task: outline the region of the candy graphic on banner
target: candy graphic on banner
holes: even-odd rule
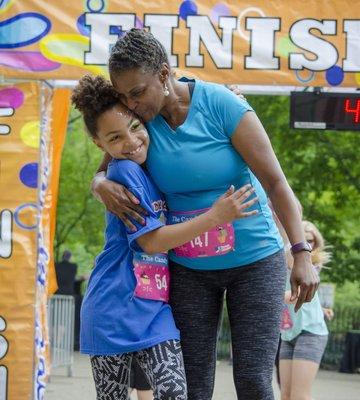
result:
[[[0,0],[0,14],[5,12],[13,5],[14,1],[15,0]]]
[[[20,107],[23,104],[24,100],[24,95],[22,91],[17,88],[10,87],[6,87],[8,88],[0,89],[0,107],[10,107],[16,109]]]
[[[4,89],[0,90],[0,117],[11,117],[14,113],[16,108],[20,107],[23,104],[24,98],[23,92],[18,89],[9,87]],[[11,130],[10,126],[6,124],[0,124],[0,135],[8,135]]]
[[[304,84],[311,82],[315,77],[315,73],[314,71],[304,70],[303,71],[295,70],[295,75],[298,81]],[[304,77],[304,76],[302,75],[306,74],[308,75]]]
[[[106,0],[82,0],[84,1],[84,5],[89,12],[98,13],[106,11],[108,7],[108,1]]]
[[[21,182],[26,186],[30,188],[37,188],[38,182],[38,163],[28,163],[23,166],[20,171],[19,176]]]
[[[25,145],[35,148],[39,148],[40,138],[40,122],[38,121],[31,121],[27,123],[21,128],[20,135],[20,136]]]
[[[77,28],[80,34],[86,36],[90,36],[90,31],[89,27],[85,25],[85,13],[84,13],[80,15],[77,20]]]
[[[51,21],[46,17],[37,13],[30,12],[19,14],[6,20],[0,22],[0,48],[16,48],[26,46],[37,42],[49,32],[51,27]]]
[[[229,8],[226,4],[222,3],[217,3],[210,11],[210,17],[211,21],[215,24],[218,24],[220,16],[231,16],[231,12]]]
[[[15,209],[14,216],[14,220],[17,225],[21,228],[23,229],[30,230],[35,229],[37,226],[37,221],[38,207],[36,204],[32,203],[24,203]]]
[[[61,64],[49,60],[44,57],[40,52],[32,51],[22,51],[0,50],[0,64],[8,68],[24,70],[25,71],[32,71],[36,72],[45,71],[51,71],[59,68]]]
[[[344,79],[344,72],[341,67],[340,67],[336,65],[327,70],[325,73],[326,79],[329,84],[333,86],[337,86],[337,85],[341,84]]]
[[[107,69],[103,67],[88,65],[84,65],[84,53],[89,50],[90,39],[84,36],[76,34],[52,34],[47,36],[40,41],[40,51],[47,59],[65,64],[77,66],[84,68],[96,74],[107,74]]]
[[[0,107],[0,117],[9,117],[13,115],[14,113],[14,109],[9,107]],[[10,133],[11,129],[9,125],[1,124],[0,125],[0,135],[7,135]]]
[[[246,17],[255,16],[265,17],[266,16],[265,12],[261,9],[257,7],[248,7],[243,10],[239,13],[238,20],[238,25],[237,29],[240,36],[247,41],[251,40],[250,39],[250,34],[249,32],[245,30],[245,23]]]
[[[298,49],[293,43],[289,37],[290,36],[281,36],[277,42],[276,47],[276,53],[283,57],[287,58],[291,52],[295,52],[299,50]]]
[[[186,0],[187,1],[183,1],[179,8],[179,14],[181,19],[186,20],[187,17],[191,15],[197,15],[198,10],[197,7],[196,3],[194,1]]]

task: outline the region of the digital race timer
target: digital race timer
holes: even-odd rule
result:
[[[360,93],[334,93],[312,92],[291,92],[290,126],[293,128],[304,129],[320,129],[343,130],[360,130]]]

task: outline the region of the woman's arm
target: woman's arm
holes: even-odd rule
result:
[[[246,212],[243,211],[252,206],[259,199],[255,198],[247,202],[244,201],[255,191],[250,185],[246,185],[235,192],[233,186],[222,196],[215,202],[211,209],[199,216],[182,223],[171,225],[167,225],[147,233],[138,238],[137,241],[141,248],[148,254],[162,253],[188,242],[203,233],[217,226],[237,219],[251,216],[256,214],[257,210]]]
[[[306,241],[302,227],[300,213],[293,193],[287,181],[273,150],[269,139],[261,123],[254,112],[247,112],[246,113],[237,127],[231,139],[234,147],[239,153],[259,180],[267,193],[271,201],[277,215],[286,232],[291,244]],[[305,251],[294,254],[294,264],[290,278],[292,294],[293,299],[297,298],[297,302],[295,308],[296,312],[304,302],[309,302],[313,298],[319,282],[317,275],[312,267],[310,253]]]
[[[146,215],[147,213],[139,204],[139,200],[129,191],[124,186],[106,179],[106,172],[108,165],[111,160],[111,156],[106,152],[96,174],[91,183],[91,191],[96,198],[103,203],[107,209],[119,217],[126,226],[132,231],[136,231],[134,224],[130,221],[128,217],[132,218],[141,224],[145,223],[144,218],[139,214]]]

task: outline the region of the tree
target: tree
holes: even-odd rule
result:
[[[75,254],[75,258],[81,269],[88,270],[93,264],[94,257],[100,252],[103,244],[104,216],[104,207],[92,195],[90,191],[90,183],[103,155],[85,133],[82,120],[77,112],[72,111],[62,158],[60,178],[60,183],[57,213],[57,221],[54,250],[55,260],[59,260],[60,252],[66,248],[71,249]]]
[[[333,258],[329,269],[323,271],[323,276],[330,280],[341,284],[347,280],[360,282],[360,233],[359,229],[360,211],[360,196],[359,192],[360,178],[360,166],[358,152],[360,145],[360,132],[327,131],[311,130],[294,130],[289,128],[289,97],[283,96],[248,96],[249,101],[256,111],[271,139],[275,151],[290,184],[303,206],[305,218],[315,223],[323,234],[333,253]]]

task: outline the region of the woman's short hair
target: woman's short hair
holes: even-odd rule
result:
[[[165,63],[169,65],[168,57],[164,47],[148,30],[133,28],[128,31],[123,37],[119,38],[111,50],[109,61],[109,67],[110,75],[133,69],[141,68],[146,72],[151,72],[155,73],[160,71],[163,64]]]

